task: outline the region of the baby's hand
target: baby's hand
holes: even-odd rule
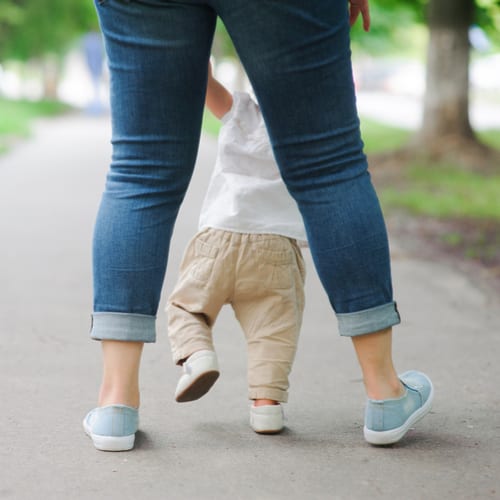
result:
[[[206,105],[211,112],[218,118],[220,119],[231,109],[233,100],[231,94],[219,81],[215,79],[213,75],[211,62],[209,60],[208,67],[208,77],[206,99]]]

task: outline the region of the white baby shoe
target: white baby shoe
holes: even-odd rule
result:
[[[282,406],[279,404],[274,405],[251,406],[250,411],[250,426],[256,433],[265,434],[275,434],[281,432],[284,426],[284,414]]]
[[[183,363],[183,373],[180,378],[175,391],[175,400],[178,402],[187,402],[196,400],[200,398],[208,392],[220,375],[216,353],[209,350],[202,350],[194,353]]]

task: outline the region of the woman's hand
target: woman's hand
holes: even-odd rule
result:
[[[350,19],[349,19],[351,27],[355,23],[360,13],[362,17],[363,23],[363,29],[368,32],[370,27],[370,16],[369,9],[368,0],[348,0],[349,4]]]

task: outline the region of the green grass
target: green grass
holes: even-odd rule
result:
[[[500,169],[498,175],[488,176],[462,170],[452,165],[436,163],[423,165],[416,164],[407,166],[405,187],[381,189],[380,198],[385,208],[398,207],[407,208],[411,213],[439,217],[463,217],[477,219],[488,219],[500,221]],[[394,150],[405,145],[410,138],[411,132],[379,124],[371,120],[363,119],[361,123],[366,152],[371,153]],[[500,130],[487,130],[478,132],[479,139],[493,148],[500,149]]]
[[[30,125],[35,118],[46,116],[53,116],[61,113],[69,109],[68,105],[55,101],[46,101],[9,100],[0,98],[0,152],[6,149],[6,145],[9,138],[18,137],[27,137],[30,133]]]
[[[493,148],[500,149],[500,130],[494,129],[489,129],[491,130],[486,130],[478,132],[477,134],[480,140]]]
[[[486,219],[500,221],[500,175],[486,176],[476,173],[460,170],[449,165],[435,164],[431,165],[417,165],[408,167],[407,176],[405,187],[382,189],[380,193],[381,201],[385,207],[404,207],[413,213],[438,217],[463,217],[477,219]]]
[[[418,164],[407,166],[405,187],[382,189],[380,193],[381,201],[385,208],[402,207],[416,214],[440,217],[463,217],[475,219],[487,219],[500,221],[500,168],[498,175],[488,176],[462,170],[452,165],[437,163],[424,165]],[[384,125],[368,119],[361,119],[361,126],[366,152],[370,154],[397,149],[404,146],[410,138],[412,132]],[[479,139],[493,148],[500,149],[500,130],[487,130],[478,132]]]
[[[395,150],[405,145],[413,133],[410,131],[383,124],[370,119],[361,117],[361,130],[363,139],[365,146],[365,152],[371,154]]]

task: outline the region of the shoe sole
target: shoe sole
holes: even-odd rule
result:
[[[86,435],[90,437],[93,443],[95,448],[101,451],[126,451],[130,450],[134,447],[135,439],[135,433],[131,435],[117,437],[113,436],[106,436],[94,434],[92,433],[85,420],[84,419],[83,425]]]
[[[284,427],[282,427],[279,429],[260,430],[258,430],[252,427],[253,431],[258,434],[267,435],[273,435],[281,433]]]
[[[175,398],[176,402],[182,403],[183,402],[188,402],[196,400],[200,398],[206,394],[214,384],[220,375],[219,371],[214,370],[210,371],[207,371],[203,373],[197,378],[187,387],[180,393],[176,394]]]
[[[365,425],[364,430],[364,437],[367,442],[373,445],[386,445],[393,444],[401,440],[411,427],[424,417],[431,410],[434,393],[434,389],[431,383],[431,389],[428,400],[426,402],[423,406],[412,414],[403,425],[397,428],[385,431],[375,431],[368,429]]]

